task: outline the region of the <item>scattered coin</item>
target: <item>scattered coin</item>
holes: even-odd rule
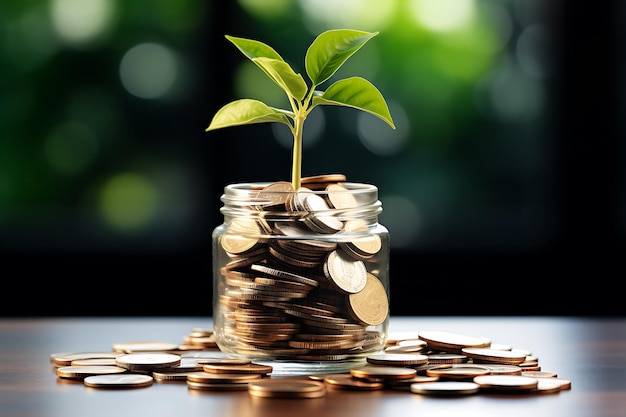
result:
[[[466,381],[439,381],[435,382],[414,383],[410,387],[410,391],[413,393],[427,395],[435,395],[439,396],[442,395],[446,396],[465,395],[476,394],[479,390],[480,386],[474,382]]]
[[[489,339],[471,336],[455,333],[443,331],[420,331],[418,335],[419,339],[424,340],[428,345],[431,350],[437,350],[455,353],[461,353],[461,349],[470,347],[481,348],[488,347],[491,342]]]
[[[474,377],[484,375],[490,375],[490,370],[489,368],[477,365],[465,364],[448,364],[431,368],[426,371],[426,376],[437,376],[441,380],[472,380]]]
[[[485,376],[478,376],[473,379],[473,382],[479,385],[483,389],[506,391],[513,392],[535,390],[538,384],[538,379],[526,376],[512,375],[487,375]]]
[[[165,342],[153,341],[142,341],[138,342],[125,342],[115,343],[111,346],[114,352],[130,353],[145,352],[155,352],[172,351],[176,351],[178,347],[178,344]]]
[[[380,365],[405,366],[409,366],[422,365],[428,363],[428,356],[420,354],[407,353],[401,354],[403,353],[380,353],[378,354],[374,354],[367,356],[366,361],[371,364]]]
[[[350,375],[363,379],[371,378],[396,379],[408,379],[414,377],[417,373],[415,369],[406,367],[396,366],[368,365],[350,369]]]
[[[91,366],[73,366],[61,367],[56,369],[56,373],[60,378],[77,379],[83,379],[88,376],[96,375],[113,374],[118,374],[127,372],[127,370],[121,367],[113,366],[103,366],[93,365]]]
[[[283,378],[279,378],[273,379],[269,378],[250,382],[248,384],[248,391],[250,395],[257,397],[282,398],[318,398],[326,395],[326,386],[322,383],[317,381],[301,379]]]
[[[117,389],[124,388],[138,388],[151,386],[153,382],[153,377],[148,375],[132,374],[127,374],[125,375],[97,375],[89,376],[84,379],[84,385],[88,387],[97,388]]]
[[[173,367],[179,365],[181,362],[181,358],[179,355],[166,353],[131,353],[120,356],[116,358],[116,364],[120,367],[130,370],[139,371],[143,370],[147,371]]]
[[[526,356],[522,353],[516,353],[512,351],[497,350],[486,348],[463,348],[462,353],[468,357],[472,358],[474,362],[479,361],[503,364],[518,365],[525,361]]]
[[[223,364],[210,363],[208,364],[203,364],[203,371],[210,373],[222,373],[245,374],[262,374],[264,375],[269,374],[273,371],[273,367],[269,365],[259,364],[255,363],[237,364],[234,365],[230,364]]]
[[[345,389],[362,390],[376,390],[381,389],[385,386],[383,382],[374,382],[360,379],[356,378],[351,375],[347,374],[340,374],[338,375],[328,376],[324,378],[324,382],[330,386],[337,388]]]
[[[108,352],[88,352],[66,353],[62,353],[51,357],[52,362],[57,366],[70,366],[72,361],[76,360],[93,359],[111,358],[115,358],[124,354],[120,352]]]

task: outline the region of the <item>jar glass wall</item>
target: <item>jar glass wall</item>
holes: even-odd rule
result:
[[[365,361],[366,355],[383,350],[387,337],[389,314],[389,231],[377,221],[383,205],[378,199],[378,190],[374,185],[333,180],[332,176],[302,178],[302,188],[295,192],[290,182],[232,184],[225,187],[222,197],[224,222],[213,231],[213,318],[215,339],[221,351],[243,357],[292,365],[288,373],[341,371]]]

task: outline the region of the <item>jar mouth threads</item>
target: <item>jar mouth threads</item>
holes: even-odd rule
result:
[[[310,215],[309,220],[315,224],[317,219],[322,218],[322,226],[318,231],[324,231],[323,220],[338,219],[342,221],[358,218],[368,219],[375,222],[382,211],[382,204],[378,199],[378,188],[370,184],[353,183],[329,184],[325,189],[312,189],[303,187],[297,191],[293,190],[290,183],[281,182],[277,183],[253,182],[232,184],[226,186],[220,199],[223,205],[220,211],[224,216],[255,216],[276,221],[284,220],[289,221],[299,217],[305,222]],[[279,183],[282,187],[271,187]]]
[[[216,341],[221,350],[244,357],[298,362],[302,366],[322,363],[329,370],[364,360],[366,355],[383,349],[386,338],[389,313],[389,232],[377,220],[382,209],[377,187],[370,184],[313,180],[305,178],[301,189],[296,192],[288,182],[267,183],[253,182],[227,185],[221,198],[224,223],[213,231],[214,329]]]

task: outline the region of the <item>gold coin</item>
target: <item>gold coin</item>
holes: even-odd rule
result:
[[[350,311],[354,318],[363,323],[369,325],[377,325],[382,323],[387,319],[389,312],[389,303],[386,291],[381,281],[371,273],[366,272],[366,283],[364,287],[360,292],[349,295],[348,304]]]
[[[526,356],[523,353],[521,354],[510,351],[496,350],[485,348],[463,348],[462,353],[475,361],[478,360],[492,363],[496,363],[514,365],[518,365],[525,361]]]
[[[273,371],[273,367],[269,365],[258,364],[254,363],[249,363],[247,364],[238,364],[234,365],[228,364],[203,364],[203,371],[210,373],[226,373],[249,374],[268,374]]]
[[[348,188],[340,184],[330,184],[324,189],[327,193],[327,197],[332,207],[336,209],[347,209],[357,207],[359,204],[354,194],[350,192]]]
[[[257,195],[255,200],[262,200],[262,205],[267,206],[266,209],[272,209],[274,206],[285,210],[285,204],[290,196],[295,191],[291,183],[286,181],[278,181],[265,186]]]
[[[559,381],[554,378],[539,377],[536,389],[534,392],[542,394],[555,393],[559,392],[563,390],[564,384],[560,381]]]
[[[326,183],[345,182],[347,177],[343,174],[337,173],[331,173],[329,174],[322,174],[311,176],[301,177],[301,184],[320,183]]]
[[[452,395],[468,395],[477,393],[480,387],[478,384],[468,381],[438,381],[436,382],[431,382],[415,383],[410,386],[410,391],[417,394],[428,395],[444,395],[448,396]]]
[[[174,343],[163,342],[157,341],[139,341],[137,342],[126,342],[114,343],[112,346],[113,351],[118,352],[128,353],[147,352],[153,352],[174,351],[178,349],[178,345]]]
[[[347,374],[336,374],[338,375],[326,376],[323,381],[330,386],[337,388],[345,389],[362,390],[376,390],[384,388],[384,383],[380,382],[374,382],[360,379],[356,378],[351,375]]]
[[[116,358],[116,364],[120,367],[131,370],[154,370],[173,367],[179,365],[181,361],[181,357],[179,355],[167,353],[160,353],[132,353],[123,355]]]
[[[93,365],[104,366],[116,366],[115,358],[93,358],[89,359],[81,359],[73,360],[70,364],[70,366],[89,366]]]
[[[490,375],[522,375],[522,370],[519,366],[513,365],[491,364],[485,363],[480,366],[484,366],[490,369]]]
[[[362,261],[352,259],[348,257],[342,252],[335,250],[328,255],[324,264],[324,269],[327,277],[342,291],[349,294],[357,293],[363,290],[367,283],[368,279],[366,267]]]
[[[521,375],[524,376],[528,376],[538,378],[554,378],[558,376],[557,373],[553,372],[543,371],[526,371],[522,370]]]
[[[262,374],[251,374],[233,373],[229,374],[225,373],[212,373],[199,371],[201,372],[191,372],[187,374],[187,381],[210,383],[230,383],[234,384],[243,383],[247,383],[262,378]]]
[[[431,368],[425,371],[427,376],[436,376],[443,380],[444,379],[465,380],[469,380],[475,377],[485,375],[490,375],[490,370],[489,368],[476,365],[464,364],[447,364]]]
[[[57,366],[70,366],[72,361],[77,360],[92,359],[113,358],[113,359],[124,354],[123,352],[109,352],[88,352],[66,353],[57,354],[57,355],[51,358],[52,362]]]
[[[538,379],[530,377],[514,375],[487,375],[483,376],[478,376],[473,379],[473,382],[477,384],[482,388],[486,389],[506,391],[527,391],[536,389],[538,384]]]
[[[469,336],[461,334],[443,331],[422,331],[418,333],[419,339],[426,341],[430,350],[435,350],[456,353],[461,353],[460,350],[467,347],[480,348],[488,347],[491,343],[489,339],[478,337]]]
[[[257,397],[284,398],[318,398],[326,395],[326,387],[323,383],[316,381],[303,379],[283,378],[278,378],[274,379],[264,379],[248,382],[248,391],[250,395]]]
[[[392,380],[386,381],[386,385],[391,388],[395,389],[406,390],[406,389],[410,390],[410,386],[415,383],[435,382],[439,381],[439,377],[435,376],[417,375],[412,378],[401,380]]]
[[[56,373],[60,378],[79,379],[83,379],[88,376],[110,374],[118,374],[127,372],[127,370],[121,367],[115,366],[105,366],[93,365],[91,366],[69,366],[57,368]]]
[[[194,390],[220,391],[235,391],[248,390],[247,384],[220,383],[207,383],[191,381],[187,380],[186,383],[188,388]]]
[[[440,353],[436,354],[428,354],[428,364],[459,364],[467,362],[468,360],[467,356],[459,354],[449,353]]]
[[[234,254],[240,254],[249,250],[256,246],[261,236],[259,227],[255,220],[249,219],[234,219],[229,225],[224,233],[221,237],[220,242],[226,252]]]
[[[169,382],[174,381],[178,382],[182,381],[183,382],[187,380],[187,375],[192,372],[197,372],[195,371],[169,372],[165,372],[153,371],[151,374],[155,381],[160,382]]]
[[[426,355],[410,353],[379,353],[377,354],[373,354],[366,357],[366,362],[377,365],[404,366],[410,366],[428,364],[428,356]]]
[[[97,388],[119,389],[120,388],[138,388],[151,386],[153,382],[153,377],[148,375],[132,374],[125,375],[95,375],[84,378],[84,385],[88,387]]]
[[[367,365],[356,368],[351,368],[349,373],[353,376],[362,379],[372,378],[395,379],[408,379],[414,377],[417,373],[415,369],[406,367],[394,366],[372,365]]]

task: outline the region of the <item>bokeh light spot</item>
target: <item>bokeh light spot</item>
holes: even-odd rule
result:
[[[475,5],[473,0],[412,0],[409,4],[411,14],[416,21],[428,29],[437,32],[443,32],[455,30],[463,27],[470,23],[474,14]]]
[[[383,30],[392,22],[397,6],[398,0],[343,0],[339,1],[335,0],[300,0],[299,3],[302,9],[304,16],[304,22],[310,32],[316,35],[325,30],[344,27],[351,28],[357,28],[368,31],[378,31]]]
[[[120,77],[123,85],[129,93],[140,98],[148,99],[152,99],[160,97],[166,94],[174,84],[178,75],[179,63],[174,53],[168,48],[159,44],[151,43],[144,43],[136,46],[127,51],[123,57],[120,64]]]
[[[516,47],[516,54],[521,69],[531,76],[539,78],[544,78],[550,74],[550,64],[547,58],[553,55],[548,51],[549,37],[546,29],[542,25],[536,24],[524,29],[518,39]]]
[[[121,173],[110,178],[103,186],[100,193],[100,210],[105,222],[113,228],[125,232],[139,231],[149,227],[156,217],[159,197],[157,189],[146,177],[133,173]]]
[[[54,28],[61,39],[72,43],[83,44],[91,41],[102,35],[106,30],[111,22],[114,15],[114,5],[112,0],[53,0],[51,4],[51,15]]]

